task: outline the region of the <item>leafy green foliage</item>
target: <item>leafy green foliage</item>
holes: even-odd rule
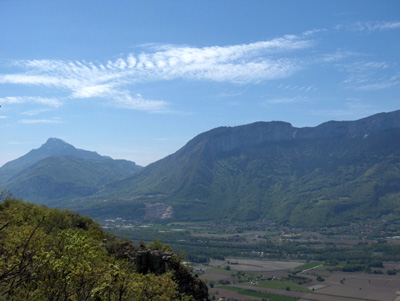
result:
[[[118,240],[110,234],[102,231],[99,225],[89,218],[80,216],[70,211],[61,211],[26,203],[3,194],[0,208],[0,299],[27,300],[167,300],[179,298],[178,287],[173,274],[167,273],[157,275],[149,273],[145,275],[136,272],[135,268],[129,260],[118,258],[114,253],[109,252],[111,244],[119,244]]]

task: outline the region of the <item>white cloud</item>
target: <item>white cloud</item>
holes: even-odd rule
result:
[[[381,22],[358,22],[346,25],[340,24],[335,26],[335,29],[339,30],[343,28],[353,31],[371,31],[384,30],[399,29],[400,27],[400,21],[385,21]]]
[[[315,91],[318,89],[313,85],[299,85],[301,86],[295,85],[288,85],[280,84],[277,88],[286,90],[291,91],[306,92]]]
[[[337,50],[336,52],[332,53],[324,54],[318,58],[316,59],[318,60],[315,61],[320,62],[318,61],[328,63],[340,61],[347,58],[356,56],[360,56],[361,54],[356,52],[350,51]]]
[[[374,29],[378,29],[382,30],[387,29],[396,29],[400,28],[400,22],[385,22],[377,24],[374,27]]]
[[[304,102],[308,102],[309,100],[308,98],[302,97],[284,97],[280,98],[268,99],[263,102],[263,104],[282,104],[293,103]]]
[[[363,85],[358,86],[356,89],[361,90],[366,90],[370,91],[375,90],[380,90],[389,88],[395,86],[399,85],[400,82],[398,81],[381,81],[383,82],[375,83],[371,83]]]
[[[367,30],[372,31],[377,30],[381,30],[396,29],[400,28],[400,22],[378,22],[376,23],[358,23],[359,29],[360,30]]]
[[[240,90],[225,90],[217,95],[217,97],[224,98],[230,98],[239,96],[243,94],[247,91],[247,89],[244,89]]]
[[[312,110],[310,112],[311,114],[321,116],[328,116],[331,118],[342,120],[353,120],[374,114],[380,111],[372,106],[357,99],[347,99],[347,102],[344,104],[345,108],[339,109]]]
[[[276,99],[271,99],[266,101],[267,103],[272,104],[279,104],[288,103],[292,103],[297,101],[297,98],[280,98]]]
[[[338,65],[339,69],[340,70],[347,73],[347,77],[343,83],[348,86],[357,90],[380,90],[399,85],[400,83],[400,79],[398,75],[393,73],[392,67],[389,63],[385,62],[381,62],[371,61],[369,62],[359,61],[354,63],[343,65],[345,64]]]
[[[0,75],[0,83],[26,84],[29,85],[41,85],[52,86],[50,85],[57,86],[63,86],[63,83],[58,79],[54,77],[47,76],[43,76],[39,74],[34,75],[24,74],[7,74],[3,75],[4,74]]]
[[[48,109],[39,109],[35,110],[31,110],[20,113],[23,115],[29,116],[33,116],[41,114],[41,113],[49,111]]]
[[[112,86],[110,85],[95,85],[93,86],[88,86],[82,87],[78,89],[75,89],[72,94],[72,98],[83,98],[100,97],[111,92],[112,90]]]
[[[166,102],[158,100],[149,100],[143,99],[141,95],[139,94],[135,96],[137,97],[133,97],[128,93],[120,93],[120,94],[116,99],[116,106],[121,108],[130,109],[149,111],[155,112],[164,111],[167,104]]]
[[[25,124],[57,124],[62,123],[61,119],[57,117],[49,119],[23,119],[19,121],[20,123]]]
[[[8,96],[10,97],[6,97],[0,98],[0,102],[3,104],[19,104],[27,102],[31,102],[38,103],[44,105],[46,105],[52,107],[58,107],[62,105],[62,99],[58,98],[53,98],[39,97],[33,96],[35,97],[29,96]]]
[[[247,83],[288,77],[302,68],[302,64],[296,59],[289,56],[290,52],[312,47],[313,43],[310,39],[311,31],[299,36],[289,35],[267,41],[228,46],[217,46],[200,48],[184,46],[175,46],[167,45],[155,47],[148,51],[137,54],[131,53],[125,58],[121,57],[113,61],[98,63],[81,61],[45,60],[21,60],[13,63],[18,68],[23,69],[21,73],[0,74],[0,84],[39,85],[67,92],[65,99],[13,96],[2,98],[9,103],[21,103],[27,101],[32,101],[54,106],[60,105],[64,100],[72,98],[91,98],[95,97],[113,100],[116,106],[133,109],[153,111],[165,110],[169,103],[159,100],[148,100],[142,97],[134,97],[127,91],[130,86],[143,82],[178,79],[199,80],[239,83]]]

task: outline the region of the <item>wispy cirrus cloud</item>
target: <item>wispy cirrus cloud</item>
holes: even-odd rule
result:
[[[384,21],[380,22],[358,22],[346,25],[342,24],[337,25],[336,24],[335,29],[341,30],[339,29],[345,29],[353,31],[380,31],[385,30],[400,29],[400,21]]]
[[[344,103],[344,108],[340,109],[323,109],[311,110],[310,113],[314,115],[323,116],[327,116],[331,118],[343,120],[353,119],[356,118],[360,118],[366,115],[371,115],[377,112],[377,109],[373,106],[367,103],[363,103],[360,99],[346,99],[346,103]]]
[[[276,98],[268,99],[263,102],[262,101],[262,105],[279,104],[285,104],[302,102],[306,102],[310,101],[308,98],[304,97],[283,97],[281,98]]]
[[[352,57],[357,57],[361,55],[363,55],[362,54],[352,51],[337,50],[336,52],[324,54],[316,58],[316,62],[329,63],[335,62]]]
[[[347,86],[354,89],[359,90],[380,90],[399,85],[400,83],[400,75],[393,70],[392,65],[386,62],[368,61],[370,62],[361,61],[352,63],[339,65],[339,70],[348,73],[347,78],[342,82]]]
[[[22,115],[29,116],[33,116],[38,115],[45,112],[49,111],[49,109],[39,109],[35,110],[29,110],[21,113]]]
[[[23,119],[19,121],[19,123],[26,124],[57,124],[62,123],[61,119],[58,117],[53,117],[55,118],[47,119]]]
[[[286,90],[291,91],[304,92],[315,91],[318,89],[313,85],[294,85],[284,84],[280,84],[277,88]]]
[[[132,96],[128,93],[121,93],[121,95],[115,97],[116,103],[114,104],[118,107],[128,109],[147,110],[155,112],[165,111],[165,108],[167,104],[165,101],[159,100],[151,100],[145,99],[139,94],[134,95],[136,96]]]
[[[225,90],[217,95],[217,97],[222,98],[229,98],[236,97],[242,95],[246,92],[247,89],[243,89],[239,90]]]
[[[0,74],[0,84],[11,84],[31,86],[45,86],[58,92],[64,92],[65,98],[54,98],[11,96],[2,98],[2,102],[13,103],[19,103],[31,101],[51,106],[58,106],[68,99],[102,98],[111,99],[116,106],[124,108],[152,111],[159,111],[167,109],[168,103],[162,100],[153,100],[133,95],[130,91],[137,84],[145,82],[179,79],[239,83],[249,83],[288,77],[302,68],[301,61],[289,55],[294,51],[298,51],[314,46],[311,37],[312,33],[308,32],[301,35],[288,35],[267,41],[228,46],[198,47],[164,45],[152,47],[138,54],[132,53],[124,57],[102,63],[81,61],[47,60],[20,60],[14,62],[14,67],[21,69],[19,73]]]
[[[3,104],[18,104],[22,103],[31,102],[46,105],[52,107],[58,107],[62,105],[62,99],[60,98],[50,98],[34,96],[7,96],[9,97],[4,97],[0,98],[0,102]]]

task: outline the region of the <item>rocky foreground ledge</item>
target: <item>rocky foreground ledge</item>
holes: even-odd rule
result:
[[[200,279],[192,274],[188,267],[185,266],[174,252],[168,251],[161,249],[150,249],[143,246],[134,245],[131,241],[126,241],[114,247],[114,250],[109,250],[112,252],[120,259],[126,259],[135,264],[137,272],[144,274],[151,273],[158,275],[166,273],[173,273],[175,280],[178,284],[179,293],[191,296],[197,300],[209,300],[208,295],[208,286]]]

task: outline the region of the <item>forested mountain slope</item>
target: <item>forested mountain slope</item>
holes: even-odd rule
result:
[[[109,157],[102,156],[94,152],[78,149],[71,145],[59,139],[51,138],[39,148],[31,151],[25,155],[17,159],[7,163],[0,168],[0,187],[13,191],[14,195],[27,200],[45,204],[50,203],[54,207],[58,200],[65,199],[71,200],[76,197],[83,197],[91,195],[96,192],[109,182],[131,175],[141,168],[133,162],[125,160],[114,160]]]
[[[382,113],[356,121],[328,122],[314,128],[296,128],[285,122],[262,122],[236,127],[221,127],[199,135],[174,154],[152,164],[126,179],[110,184],[86,205],[82,212],[97,215],[120,213],[129,217],[143,218],[149,203],[164,203],[172,207],[174,218],[180,220],[240,220],[247,221],[263,219],[299,226],[318,226],[348,223],[356,220],[396,216],[400,209],[400,110],[389,113]],[[102,197],[114,202],[101,203]]]

